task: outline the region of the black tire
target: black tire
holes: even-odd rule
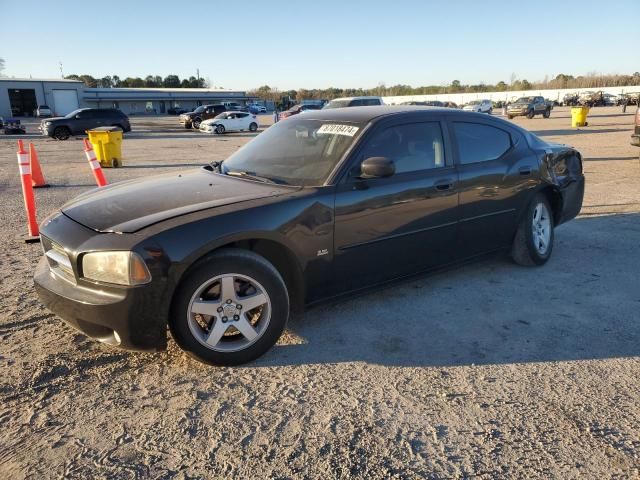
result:
[[[531,266],[542,265],[547,262],[551,255],[553,249],[554,237],[554,223],[553,212],[545,195],[538,192],[528,207],[523,217],[519,226],[512,245],[511,255],[515,263],[525,266]],[[534,234],[534,216],[536,209],[539,205],[543,205],[548,215],[549,225],[549,238],[548,245],[545,251],[541,252],[540,248],[535,245]]]
[[[534,110],[532,109],[528,111],[526,115],[527,118],[530,119],[534,118],[535,114]]]
[[[198,129],[199,129],[202,119],[198,117],[195,117],[192,122],[193,128]]]
[[[253,122],[252,122],[249,127],[249,130],[252,132],[256,132],[258,128],[258,127],[257,123]]]
[[[508,119],[512,120],[514,117],[515,116],[509,115],[507,115]]]
[[[225,132],[225,127],[222,125],[217,125],[215,131],[218,134],[224,134]]]
[[[68,127],[60,126],[62,127],[57,127],[55,128],[53,133],[53,137],[58,140],[66,140],[70,137],[71,133]]]
[[[543,112],[543,117],[546,118],[550,118],[551,109],[550,111],[550,109],[546,109],[544,113]]]
[[[184,126],[186,130],[187,129],[192,129],[192,124],[189,122],[185,122]]]
[[[487,113],[490,115],[492,115],[492,108],[490,108]]]
[[[175,293],[171,308],[169,326],[176,343],[188,354],[198,360],[212,365],[231,366],[249,362],[261,356],[275,344],[286,327],[290,311],[288,291],[283,278],[274,266],[263,257],[250,251],[239,249],[222,249],[196,265],[182,282]],[[270,301],[270,317],[265,329],[259,338],[241,350],[231,351],[217,351],[206,347],[194,335],[190,327],[190,301],[201,286],[214,277],[231,273],[246,276],[256,280],[264,289]]]

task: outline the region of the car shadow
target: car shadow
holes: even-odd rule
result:
[[[637,275],[640,270],[640,256],[637,252],[640,235],[640,213],[578,218],[558,228],[553,256],[544,267],[521,267],[502,256],[434,275],[406,281],[359,297],[310,309],[290,322],[288,332],[273,349],[245,368],[351,362],[359,362],[395,366],[445,366],[587,360],[638,356],[640,352],[640,288]]]

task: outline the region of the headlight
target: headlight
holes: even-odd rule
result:
[[[82,277],[92,280],[122,285],[138,285],[147,283],[151,281],[151,276],[142,258],[137,253],[126,251],[115,251],[111,252],[98,252],[85,254],[82,258]]]
[[[47,126],[51,125],[51,122],[50,121],[46,121],[45,120],[44,125]]]

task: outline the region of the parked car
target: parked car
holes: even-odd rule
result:
[[[263,105],[254,104],[250,104],[248,105],[247,106],[247,110],[251,113],[255,114],[266,113],[266,107]]]
[[[84,135],[86,131],[95,128],[105,126],[114,126],[120,128],[123,132],[127,132],[131,131],[130,122],[128,116],[118,109],[106,108],[108,109],[86,108],[73,111],[64,117],[54,117],[41,121],[39,128],[42,134],[60,140],[66,140],[71,136],[80,135]]]
[[[254,132],[258,130],[257,116],[250,113],[244,112],[237,112],[229,111],[221,114],[212,119],[206,120],[200,123],[200,131],[206,133],[214,133],[221,134],[232,131],[249,131]]]
[[[469,102],[463,107],[463,111],[468,111],[480,113],[484,113],[491,114],[493,109],[492,102],[489,100],[486,99],[482,100],[477,100]]]
[[[202,121],[213,118],[227,110],[226,106],[222,104],[214,104],[210,105],[198,106],[194,111],[181,114],[179,118],[180,123],[187,129],[195,128],[199,128]]]
[[[548,143],[506,120],[453,110],[385,106],[321,110],[277,123],[221,163],[111,185],[85,193],[43,221],[40,232],[44,254],[33,277],[39,297],[48,308],[87,335],[108,344],[136,350],[160,350],[167,346],[167,326],[178,345],[192,356],[210,364],[233,365],[251,361],[267,351],[280,337],[292,312],[300,312],[304,305],[341,297],[405,277],[459,263],[499,249],[510,252],[516,264],[543,265],[552,255],[555,227],[575,217],[581,209],[584,187],[581,153],[569,146]]]
[[[183,108],[179,107],[172,107],[168,109],[167,112],[170,115],[179,115],[185,113],[187,113],[187,110]]]
[[[364,106],[374,106],[385,105],[381,97],[373,96],[361,96],[359,97],[351,97],[339,98],[332,100],[325,105],[324,105],[323,109],[328,109],[349,107]]]
[[[605,106],[614,106],[618,105],[618,102],[619,96],[614,94],[604,93],[603,96],[603,102]]]
[[[318,110],[322,108],[318,105],[310,104],[300,104],[294,106],[287,110],[279,113],[279,119],[282,120],[287,118],[301,113],[305,111]]]
[[[640,107],[638,107],[635,114],[634,119],[634,131],[631,136],[631,145],[638,147],[640,147]]]
[[[440,101],[434,100],[430,100],[432,101],[407,101],[400,104],[403,105],[424,106],[440,107],[444,107],[444,103]]]
[[[541,96],[531,96],[527,97],[520,97],[514,102],[507,105],[507,115],[509,119],[511,119],[517,116],[525,116],[530,119],[537,115],[541,115],[545,118],[549,118],[553,106],[552,102],[548,102]]]
[[[52,116],[52,112],[48,105],[39,105],[37,108],[37,117],[41,117],[42,118],[47,117],[51,117]]]
[[[562,105],[567,106],[575,106],[579,104],[579,95],[575,93],[566,93],[563,98]]]

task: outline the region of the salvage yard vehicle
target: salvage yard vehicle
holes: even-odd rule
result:
[[[52,116],[52,112],[48,105],[39,105],[36,112],[37,116],[43,118]]]
[[[266,352],[280,337],[291,315],[300,312],[304,306],[350,294],[420,273],[455,265],[491,252],[509,251],[514,261],[522,265],[543,265],[552,255],[555,227],[575,217],[581,209],[585,183],[580,153],[570,146],[547,143],[509,121],[455,110],[403,106],[321,109],[275,124],[222,162],[195,169],[126,181],[84,193],[44,220],[40,229],[44,254],[33,277],[39,297],[48,308],[87,335],[108,344],[136,350],[166,349],[168,328],[178,345],[193,357],[210,364],[233,365],[249,362]]]
[[[360,96],[358,97],[351,97],[337,98],[332,100],[322,107],[324,109],[343,108],[346,107],[369,106],[374,106],[385,105],[381,97],[373,96]]]
[[[85,135],[87,130],[93,129],[98,127],[111,126],[120,128],[123,132],[127,132],[131,131],[130,122],[128,116],[118,109],[108,108],[104,109],[92,108],[82,108],[71,112],[64,117],[54,117],[41,121],[39,128],[42,134],[59,140],[65,140],[74,135]]]
[[[221,104],[214,104],[212,105],[206,105],[197,107],[194,111],[181,114],[179,117],[179,122],[187,129],[195,128],[198,129],[202,121],[213,118],[227,110],[226,106]]]
[[[206,120],[201,123],[199,130],[205,133],[212,133],[221,134],[232,131],[247,131],[256,132],[258,128],[257,118],[256,115],[244,112],[225,112],[217,116],[213,119]]]
[[[484,100],[477,100],[469,102],[463,107],[463,111],[468,111],[480,113],[486,113],[491,114],[493,109],[493,105],[491,101],[486,99]]]
[[[318,110],[322,108],[320,105],[310,104],[301,104],[293,106],[289,109],[279,113],[279,119],[282,120],[309,110]]]
[[[536,115],[541,115],[545,118],[549,118],[553,107],[553,103],[545,100],[542,96],[531,96],[527,97],[521,97],[507,106],[507,115],[509,119],[511,119],[517,116],[525,116],[531,120]]]

